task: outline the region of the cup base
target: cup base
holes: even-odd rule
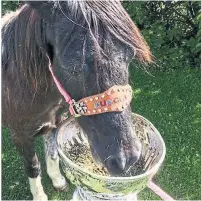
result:
[[[106,200],[123,201],[127,201],[131,200],[133,201],[137,201],[137,195],[136,193],[132,194],[125,195],[119,194],[105,194],[92,192],[84,189],[79,186],[75,189],[73,196],[72,201],[81,201],[100,200]]]

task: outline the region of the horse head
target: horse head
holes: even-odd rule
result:
[[[46,50],[53,67],[53,72],[64,88],[70,95],[73,99],[77,100],[103,92],[115,85],[127,85],[129,81],[129,73],[128,68],[129,64],[133,58],[137,59],[145,63],[151,62],[151,54],[147,45],[140,33],[128,15],[119,1],[49,1],[45,2],[37,1],[27,2],[36,12],[44,22],[45,25],[42,31],[45,33]],[[122,112],[111,112],[87,116],[82,116],[76,119],[87,135],[93,156],[102,163],[112,175],[117,175],[125,171],[138,160],[141,152],[141,145],[132,127],[131,114],[131,108],[129,104]]]

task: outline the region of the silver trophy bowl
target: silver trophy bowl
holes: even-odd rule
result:
[[[66,176],[77,188],[74,194],[73,200],[109,200],[107,199],[116,200],[126,200],[130,199],[135,200],[137,199],[136,195],[147,186],[148,183],[156,173],[164,160],[166,152],[165,144],[158,130],[154,127],[152,123],[145,118],[137,114],[133,113],[132,115],[133,129],[142,143],[143,147],[142,149],[140,167],[135,167],[143,169],[142,173],[137,175],[126,177],[120,177],[104,176],[90,172],[82,167],[79,166],[68,158],[65,153],[66,151],[66,147],[70,149],[70,147],[76,143],[79,145],[84,144],[89,145],[85,134],[78,124],[75,118],[70,118],[65,121],[57,130],[56,137],[61,164],[64,172]]]

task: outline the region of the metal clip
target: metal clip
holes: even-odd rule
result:
[[[71,111],[73,111],[74,115],[72,116],[76,117],[76,118],[81,116],[82,115],[77,112],[76,102],[73,98],[72,101],[73,102],[70,106]]]

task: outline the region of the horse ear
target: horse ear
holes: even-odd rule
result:
[[[54,5],[53,2],[47,1],[26,1],[27,4],[34,9],[35,9],[40,16],[45,19],[49,19],[51,15]]]

